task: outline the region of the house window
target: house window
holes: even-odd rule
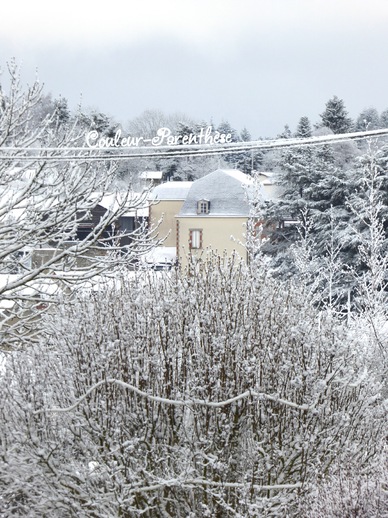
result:
[[[198,229],[192,229],[194,230],[190,230],[189,241],[190,250],[191,249],[201,249],[202,247],[202,230]]]
[[[197,214],[208,214],[210,211],[210,201],[208,200],[202,199],[204,200],[199,200],[197,203]]]
[[[81,241],[87,238],[87,237],[93,230],[93,224],[91,223],[79,223],[77,229],[77,239]]]

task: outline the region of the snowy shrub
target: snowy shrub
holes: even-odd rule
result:
[[[380,395],[380,387],[368,370],[363,341],[329,315],[318,313],[301,286],[282,282],[234,261],[221,259],[191,268],[185,273],[140,274],[132,279],[121,278],[115,286],[81,294],[70,304],[60,305],[45,315],[45,335],[40,344],[9,356],[1,382],[4,403],[0,409],[1,424],[0,488],[3,516],[98,517],[199,517],[298,516],[298,500],[324,477],[329,477],[334,466],[353,465],[355,470],[368,469],[381,448],[386,417]]]
[[[371,518],[384,518],[388,517],[388,468],[386,456],[382,455],[380,466],[376,467],[373,473],[361,474],[348,469],[339,468],[329,477],[318,484],[316,488],[302,499],[299,512],[300,518],[341,518],[345,517],[360,518],[366,517]]]

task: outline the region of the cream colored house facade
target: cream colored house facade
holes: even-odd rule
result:
[[[220,255],[225,254],[230,255],[235,251],[242,259],[246,260],[245,237],[244,235],[247,217],[224,217],[220,216],[200,217],[191,217],[177,216],[178,227],[177,238],[177,253],[179,264],[184,268],[187,264],[189,256],[205,259],[210,252],[215,252]]]
[[[177,259],[181,267],[185,268],[190,257],[195,257],[205,259],[208,254],[215,252],[220,255],[236,253],[244,260],[248,259],[245,244],[246,225],[251,214],[251,209],[248,199],[254,191],[254,183],[252,177],[236,170],[219,169],[193,182],[167,182],[156,187],[153,191],[153,203],[150,209],[150,224],[157,228],[153,236],[158,239],[164,239],[162,246],[167,247],[175,247]],[[264,199],[274,197],[274,184],[269,173],[262,173],[258,176],[261,186]]]

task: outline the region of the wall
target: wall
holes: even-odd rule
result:
[[[163,241],[162,246],[171,247],[176,247],[176,215],[178,215],[183,204],[183,200],[161,200],[150,207],[150,224],[151,228],[157,225],[159,220],[163,217],[163,219],[159,224],[158,228],[153,232],[152,236],[161,239],[167,238]]]
[[[203,217],[181,217],[177,218],[179,222],[179,246],[178,257],[180,264],[183,269],[187,264],[187,254],[190,253],[198,257],[206,255],[207,250],[217,251],[221,256],[225,250],[229,255],[235,250],[245,261],[247,257],[244,245],[245,239],[243,235],[246,231],[245,225],[247,221],[247,217],[217,217],[205,216]],[[191,229],[202,229],[202,248],[189,250],[189,238]],[[235,237],[234,241],[231,236]]]

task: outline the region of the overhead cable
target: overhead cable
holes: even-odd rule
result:
[[[14,160],[23,161],[55,162],[68,161],[117,161],[144,158],[159,158],[194,157],[240,153],[250,151],[269,150],[283,148],[300,147],[330,144],[355,140],[384,137],[388,136],[388,128],[378,130],[301,138],[282,138],[271,140],[259,140],[244,142],[236,142],[225,144],[199,144],[167,146],[111,147],[24,147],[0,147],[0,161]]]

